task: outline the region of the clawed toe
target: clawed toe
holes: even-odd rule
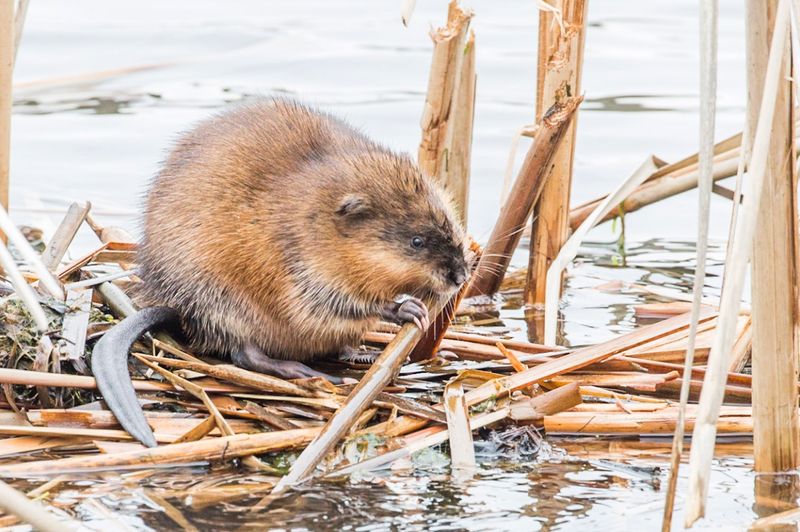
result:
[[[417,298],[413,297],[409,297],[400,302],[392,302],[386,305],[383,316],[401,323],[413,322],[422,330],[426,330],[430,324],[428,310],[424,302]]]
[[[338,355],[339,360],[346,363],[355,364],[373,364],[380,354],[380,351],[375,351],[364,349],[360,349],[353,347],[345,347]]]

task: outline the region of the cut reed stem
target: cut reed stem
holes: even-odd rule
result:
[[[537,79],[537,122],[545,114],[545,110],[555,103],[581,94],[581,77],[585,36],[585,23],[588,0],[557,0],[551,4],[555,10],[540,10],[539,17]],[[547,270],[567,239],[569,207],[576,133],[576,119],[568,127],[564,142],[557,147],[544,182],[541,201],[536,205],[533,215],[528,275],[525,292],[525,302],[530,305],[544,305]],[[562,24],[554,24],[559,13]]]
[[[789,38],[779,50],[783,58],[776,97],[768,101],[769,106],[775,106],[775,116],[772,122],[765,174],[752,174],[755,179],[763,179],[763,190],[757,221],[758,234],[753,243],[752,263],[752,320],[753,324],[752,357],[754,434],[754,468],[756,472],[779,472],[797,468],[800,464],[800,422],[796,406],[798,402],[798,331],[800,316],[798,309],[798,271],[797,176],[794,152],[795,139],[792,70]],[[752,138],[759,116],[771,36],[778,31],[772,28],[776,22],[776,2],[748,1],[747,18],[748,138]]]
[[[474,101],[475,76],[474,59],[474,35],[470,35],[468,44],[469,25],[473,14],[460,8],[456,0],[452,0],[448,7],[447,25],[430,33],[434,46],[427,95],[421,120],[422,138],[418,153],[418,163],[423,172],[437,179],[445,189],[451,192],[462,220],[466,221],[466,203]]]
[[[511,192],[502,208],[489,240],[484,249],[476,270],[472,277],[465,297],[494,294],[499,289],[513,253],[522,236],[522,232],[541,193],[554,155],[563,138],[582,99],[581,97],[570,97],[553,105],[544,116],[539,124],[536,138],[527,153]]]

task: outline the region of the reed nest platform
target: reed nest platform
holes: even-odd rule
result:
[[[121,229],[100,226],[90,215],[89,206],[75,204],[55,235],[74,234],[77,226],[87,220],[100,238],[97,248],[70,263],[59,260],[53,275],[66,294],[63,301],[41,293],[36,296],[48,319],[48,330],[39,332],[28,310],[9,286],[0,304],[5,317],[0,343],[0,382],[4,391],[0,404],[0,475],[5,478],[27,477],[45,501],[55,496],[67,474],[107,471],[146,472],[166,466],[195,466],[251,468],[251,474],[201,490],[171,488],[153,492],[151,500],[177,513],[170,500],[203,504],[233,500],[260,506],[300,451],[316,437],[352,391],[354,384],[335,386],[322,379],[286,381],[244,370],[215,359],[202,358],[165,339],[148,338],[136,345],[130,361],[135,386],[159,445],[149,450],[132,440],[101,401],[88,365],[92,344],[122,317],[136,310],[128,295],[136,288],[136,243]],[[672,434],[677,420],[677,403],[690,320],[685,303],[643,305],[635,311],[653,322],[605,343],[570,349],[515,340],[490,327],[482,327],[485,309],[464,300],[436,350],[425,360],[406,364],[360,415],[314,472],[318,483],[407,463],[410,457],[428,447],[448,444],[452,467],[467,471],[475,465],[472,437],[482,438],[490,431],[521,444],[533,437],[540,445],[558,435],[560,444],[583,442],[588,434],[631,438]],[[751,435],[751,376],[745,372],[749,362],[751,334],[750,316],[741,314],[718,429],[722,435]],[[705,306],[700,316],[691,385],[692,397],[698,395],[718,315],[715,309]],[[393,341],[401,327],[384,322],[363,338],[363,349],[380,351]],[[320,364],[325,371],[360,380],[370,364],[329,360]],[[507,274],[500,294],[518,292],[524,270]],[[62,258],[70,243],[56,239],[43,248],[44,261],[58,244]],[[687,425],[692,427],[696,406],[688,406]],[[0,524],[10,525],[18,518],[8,515]],[[36,285],[35,273],[26,275]]]

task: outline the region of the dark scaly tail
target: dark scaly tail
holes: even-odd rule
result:
[[[169,307],[148,307],[126,318],[104,335],[96,344],[92,352],[92,369],[98,388],[108,406],[124,429],[133,437],[148,447],[155,447],[157,443],[136,396],[127,365],[128,354],[132,346],[146,331],[158,326],[179,324],[179,314]]]

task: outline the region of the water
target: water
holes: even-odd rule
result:
[[[187,0],[127,2],[37,0],[32,2],[16,70],[11,197],[14,219],[52,231],[70,202],[91,199],[97,220],[138,231],[137,218],[145,186],[177,133],[229,103],[255,95],[288,94],[340,114],[392,148],[415,153],[430,58],[429,27],[442,23],[446,2],[419,2],[409,28],[400,25],[399,2],[285,2]],[[197,510],[182,500],[171,501],[200,528],[223,529],[259,527],[366,530],[467,530],[611,528],[652,529],[658,525],[663,494],[657,481],[626,476],[595,461],[599,457],[571,441],[553,441],[556,450],[550,458],[518,460],[485,454],[477,478],[463,485],[450,481],[446,467],[383,475],[362,483],[315,488],[282,500],[260,514],[249,511],[252,499]],[[651,153],[671,162],[697,150],[697,2],[606,0],[590,4],[583,86],[586,98],[579,117],[573,200],[576,204],[610,191]],[[627,216],[628,266],[620,267],[610,223],[596,229],[570,272],[562,303],[561,339],[570,346],[598,342],[635,328],[634,304],[671,299],[631,289],[601,290],[596,287],[614,279],[660,287],[674,297],[691,287],[696,196],[691,192]],[[537,11],[530,0],[464,2],[475,8],[478,80],[469,230],[480,239],[488,235],[497,211],[505,162],[513,133],[534,118]],[[141,487],[155,488],[178,477],[161,472],[138,483],[105,474],[99,481],[69,484],[78,498],[98,492],[95,503],[81,502],[76,508],[98,528],[119,528],[97,506],[111,508],[132,527],[162,529],[176,525],[143,498]],[[739,2],[721,4],[718,139],[741,131],[744,109],[743,9]],[[754,518],[751,463],[740,448],[715,463],[707,526],[740,529]],[[725,239],[729,202],[712,197],[712,239]],[[707,296],[718,294],[723,247],[714,245]],[[501,316],[517,337],[526,337],[523,311],[508,307]],[[72,254],[95,245],[94,235],[83,229]],[[666,450],[632,462],[663,466]],[[192,482],[212,473],[196,469]],[[515,258],[515,265],[525,264],[523,252]],[[518,160],[528,146],[522,139]]]

